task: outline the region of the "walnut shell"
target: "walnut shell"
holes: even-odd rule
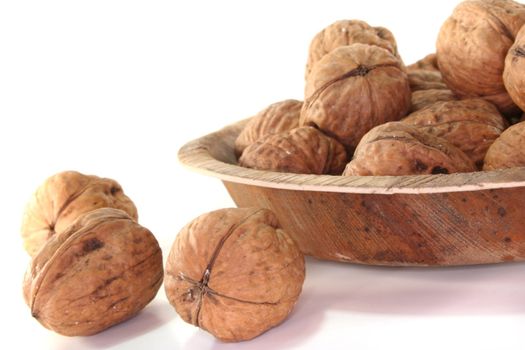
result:
[[[115,180],[86,175],[73,171],[66,171],[51,176],[36,190],[26,207],[22,222],[21,233],[26,251],[33,257],[48,238],[66,228],[79,216],[94,209],[105,207],[121,209],[128,213],[133,219],[137,220],[137,210],[134,204],[124,193],[120,185]]]
[[[339,20],[326,27],[313,38],[310,44],[306,68],[305,78],[307,79],[315,64],[327,54],[339,47],[359,43],[373,45],[386,49],[401,61],[397,48],[397,44],[393,35],[388,29],[381,27],[373,27],[363,21],[357,20]]]
[[[525,6],[510,0],[471,0],[461,2],[442,26],[437,41],[437,55],[439,68],[447,85],[455,93],[461,98],[474,97],[481,97],[495,104],[502,113],[513,113],[517,108],[507,93],[502,79],[505,57],[519,30],[525,22]]]
[[[525,110],[525,34],[525,27],[524,25],[518,33],[514,43],[508,52],[505,61],[505,66],[503,76],[505,87],[513,101],[518,105],[521,110]]]
[[[278,133],[291,130],[299,126],[299,118],[302,105],[302,101],[290,99],[272,104],[250,119],[235,141],[235,151],[237,156],[241,155],[244,149],[262,137],[269,134]]]
[[[490,146],[499,136],[507,126],[506,121],[493,104],[482,99],[469,99],[465,100],[438,102],[411,114],[402,121],[414,126],[423,131],[431,134],[435,136],[443,138],[461,150],[481,169],[486,152]]]
[[[456,96],[451,90],[445,89],[430,89],[426,90],[420,90],[412,92],[411,101],[411,106],[410,113],[420,110],[433,104],[437,102],[458,100]]]
[[[400,61],[388,51],[377,46],[362,44],[354,44],[349,46],[340,47],[325,55],[314,67],[306,83],[306,97],[301,113],[300,124],[316,126],[326,134],[335,138],[345,146],[349,152],[353,151],[361,138],[366,132],[375,126],[393,120],[398,120],[405,116],[409,110],[411,93],[407,76]]]
[[[111,208],[101,208],[81,215],[67,228],[51,237],[33,258],[24,280],[24,296],[34,317],[47,328],[67,336],[92,335],[132,317],[153,299],[161,285],[163,277],[162,254],[155,237],[145,228],[140,225],[124,211]]]
[[[438,89],[448,89],[448,88],[442,79],[441,73],[437,70],[412,69],[407,72],[410,87],[412,92],[421,90]]]
[[[239,165],[256,169],[305,174],[341,174],[347,161],[347,155],[343,146],[334,139],[324,135],[323,133],[316,129],[311,127],[299,127],[287,132],[276,134],[267,135],[246,148],[239,160]]]
[[[184,227],[176,237],[167,260],[165,278],[165,289],[168,299],[182,319],[207,331],[223,341],[239,341],[251,339],[282,322],[291,311],[300,294],[305,275],[304,257],[293,240],[281,229],[274,214],[266,209],[246,208],[217,210],[200,216]]]
[[[516,167],[521,167],[525,166],[525,122],[520,122],[506,129],[491,145],[486,154],[484,162],[483,170],[492,170]]]
[[[364,136],[356,150],[353,160],[346,167],[343,175],[349,176],[354,175],[362,176],[379,175],[394,175],[446,174],[458,172],[468,172],[475,171],[475,167],[472,161],[460,150],[445,140],[426,133],[414,127],[403,122],[391,122],[376,127]]]
[[[420,70],[420,69],[424,70],[439,71],[437,60],[437,55],[434,53],[432,53],[419,60],[414,63],[407,66],[407,71],[409,72],[413,70]]]

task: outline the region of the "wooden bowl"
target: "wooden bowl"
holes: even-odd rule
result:
[[[516,168],[498,171],[440,175],[354,177],[305,175],[254,170],[237,166],[233,147],[235,139],[247,121],[245,120],[183,145],[178,154],[180,162],[191,169],[221,179],[235,203],[240,207],[265,207],[274,211],[284,229],[295,238],[303,252],[316,258],[374,265],[405,266],[438,266],[494,263],[525,260],[525,216],[522,211],[525,206],[525,168]]]

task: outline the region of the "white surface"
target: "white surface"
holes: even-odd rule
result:
[[[18,233],[24,202],[45,178],[61,170],[72,169],[117,179],[138,206],[141,223],[156,234],[166,254],[177,232],[187,221],[204,212],[233,205],[219,180],[188,172],[177,163],[176,152],[183,143],[257,112],[268,104],[281,99],[302,97],[304,65],[311,36],[336,19],[357,18],[390,28],[397,38],[401,54],[408,64],[432,51],[439,27],[457,1],[320,1],[242,1],[4,1],[0,3],[0,147],[2,158],[0,209],[3,226],[3,239],[1,259],[2,343],[26,349],[316,349],[321,348],[340,349],[520,349],[525,345],[521,332],[525,325],[525,264],[436,269],[376,268],[308,260],[304,290],[294,312],[285,323],[252,341],[238,344],[222,344],[204,332],[184,323],[168,305],[162,288],[154,302],[133,319],[93,337],[67,338],[50,332],[33,320],[21,297],[21,281],[28,262]]]

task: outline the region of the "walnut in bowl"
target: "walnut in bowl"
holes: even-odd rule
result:
[[[360,44],[340,47],[325,55],[314,67],[306,83],[305,99],[301,113],[300,125],[315,126],[325,133],[341,142],[347,149],[351,153],[363,135],[375,126],[390,121],[399,120],[408,113],[410,106],[411,93],[406,73],[400,60],[387,50],[374,45]]]

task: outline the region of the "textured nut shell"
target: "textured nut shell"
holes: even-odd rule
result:
[[[359,43],[373,45],[383,48],[387,50],[400,59],[397,49],[397,45],[394,36],[388,29],[381,27],[372,27],[363,21],[357,20],[339,20],[325,28],[314,37],[310,43],[306,69],[306,79],[316,63],[323,57],[330,52],[339,47]]]
[[[437,55],[439,68],[448,87],[460,97],[482,97],[495,104],[502,113],[512,113],[516,108],[506,91],[502,79],[505,57],[518,31],[525,22],[525,6],[510,0],[471,0],[461,2],[442,26],[437,41]]]
[[[269,106],[250,119],[235,141],[235,151],[237,156],[241,155],[244,149],[262,137],[269,134],[278,133],[291,130],[299,126],[299,118],[302,105],[302,101],[290,99],[275,103]]]
[[[442,77],[440,72],[436,70],[413,69],[407,72],[410,87],[412,92],[421,90],[438,89],[448,89],[445,83],[443,82]]]
[[[24,247],[31,256],[35,255],[48,238],[63,230],[82,214],[98,208],[109,207],[123,210],[129,214],[133,219],[137,220],[137,210],[134,204],[124,193],[120,185],[115,180],[86,175],[73,171],[66,171],[51,176],[36,190],[26,207],[21,228],[21,232],[24,242]]]
[[[300,125],[314,125],[331,137],[335,138],[351,151],[355,148],[363,135],[374,126],[393,120],[399,120],[406,115],[410,107],[410,99],[411,93],[407,77],[399,60],[388,51],[377,46],[362,44],[355,44],[345,47],[339,47],[323,57],[314,67],[306,84],[306,97],[301,114]]]
[[[262,170],[307,174],[341,174],[347,162],[347,155],[343,146],[334,139],[326,136],[317,129],[310,127],[300,127],[290,131],[266,136],[246,148],[239,160],[241,166]]]
[[[353,159],[347,166],[343,175],[358,175],[362,176],[375,175],[379,176],[384,175],[409,175],[466,172],[476,171],[472,161],[460,150],[443,139],[431,135],[419,130],[415,127],[402,122],[390,122],[375,128],[365,135],[357,148]]]
[[[503,132],[498,139],[495,140],[487,151],[484,162],[483,170],[491,170],[525,166],[525,122],[520,122],[510,127]]]
[[[304,257],[293,240],[280,228],[274,214],[266,209],[238,208],[219,210],[202,215],[194,220],[182,229],[173,243],[166,265],[165,287],[166,295],[182,319],[207,331],[223,341],[239,341],[251,339],[283,321],[291,311],[301,291],[305,275]]]
[[[432,53],[419,60],[412,64],[407,66],[407,71],[409,72],[413,70],[419,70],[421,69],[426,70],[439,71],[437,60],[437,55],[434,53]]]
[[[420,90],[412,92],[411,101],[411,107],[410,111],[414,112],[429,106],[437,102],[445,101],[449,101],[458,100],[454,93],[450,90],[446,89],[430,89],[428,90]]]
[[[32,315],[47,328],[67,336],[91,335],[132,317],[143,308],[153,299],[161,285],[163,277],[162,255],[159,245],[150,231],[136,223],[130,216],[121,210],[109,208],[101,208],[82,215],[67,229],[51,237],[33,259],[24,279],[24,297],[31,309]]]
[[[512,100],[519,106],[521,110],[525,110],[525,25],[519,32],[513,45],[508,52],[506,57],[503,78],[505,86]]]
[[[482,99],[466,99],[468,100],[438,102],[413,113],[402,121],[414,126],[423,131],[444,139],[460,149],[476,164],[478,168],[481,168],[486,153],[491,144],[503,131],[507,125],[506,121],[493,104]]]

